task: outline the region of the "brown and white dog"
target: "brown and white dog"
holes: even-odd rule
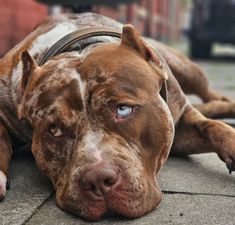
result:
[[[130,218],[140,217],[150,211],[161,202],[162,195],[157,183],[156,175],[166,160],[171,150],[172,154],[185,154],[215,152],[226,164],[230,172],[235,170],[235,130],[224,123],[206,118],[188,102],[183,91],[197,94],[207,103],[199,108],[203,113],[212,117],[234,115],[232,103],[209,89],[207,81],[200,69],[188,59],[177,52],[155,41],[149,39],[154,49],[150,48],[131,25],[124,26],[108,18],[95,14],[88,13],[77,15],[64,15],[48,18],[43,22],[27,37],[0,60],[0,197],[5,197],[8,172],[8,165],[12,155],[12,141],[18,139],[25,143],[32,143],[32,151],[38,166],[51,180],[55,190],[57,203],[62,209],[90,220],[97,220],[109,210]],[[82,48],[57,55],[39,67],[38,61],[53,44],[68,33],[86,27],[103,26],[123,29],[121,40],[108,37],[93,38],[91,44]],[[168,97],[167,103],[160,93],[166,80]]]

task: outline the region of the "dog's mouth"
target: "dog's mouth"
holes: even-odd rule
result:
[[[122,217],[131,218],[137,218],[142,216],[153,210],[162,200],[162,194],[158,187],[149,183],[148,181],[142,182],[138,184],[133,184],[124,180],[116,184],[112,188],[108,193],[103,193],[99,196],[92,194],[88,191],[79,191],[74,193],[70,192],[62,195],[57,194],[57,202],[60,207],[64,210],[70,213],[74,214],[87,220],[97,221],[104,217],[112,215],[117,215]]]

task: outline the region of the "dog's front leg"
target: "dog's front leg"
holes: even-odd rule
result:
[[[172,149],[172,154],[182,154],[180,155],[189,154],[201,153],[212,152],[216,152],[221,159],[225,162],[230,173],[235,170],[235,130],[231,127],[222,122],[208,119],[202,115],[199,111],[192,107],[189,107],[185,112],[182,117],[177,127],[174,141]]]
[[[195,105],[194,107],[198,109],[203,115],[209,118],[221,118],[219,119],[226,118],[235,118],[235,102],[227,101],[223,101],[216,100],[203,104]]]
[[[7,131],[1,122],[0,123],[0,200],[1,200],[5,197],[6,193],[7,183],[10,181],[7,181],[8,174],[8,170],[9,164],[11,158],[12,152],[12,147],[10,139]]]

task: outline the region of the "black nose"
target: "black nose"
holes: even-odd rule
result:
[[[87,191],[98,197],[100,197],[108,194],[114,185],[117,183],[118,179],[118,175],[112,167],[104,166],[96,166],[91,169],[87,168],[82,175],[80,179],[80,185],[82,189]]]

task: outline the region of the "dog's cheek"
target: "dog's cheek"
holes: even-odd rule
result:
[[[61,163],[55,158],[57,158],[54,153],[55,152],[50,150],[55,148],[56,147],[52,145],[54,144],[48,144],[45,140],[41,139],[40,139],[35,135],[34,134],[32,145],[32,152],[35,158],[37,165],[42,172],[49,177],[54,182],[52,183],[56,182],[57,177],[60,172],[60,169],[63,167],[59,165],[63,163],[62,161]]]
[[[163,107],[159,107],[158,102],[152,102],[151,105],[146,106],[145,113],[145,120],[144,118],[145,123],[141,125],[140,130],[140,139],[139,141],[143,149],[142,154],[141,154],[146,171],[150,177],[154,176],[159,170],[166,160],[169,154],[170,149],[173,141],[174,129],[173,121],[169,118],[169,112]]]

